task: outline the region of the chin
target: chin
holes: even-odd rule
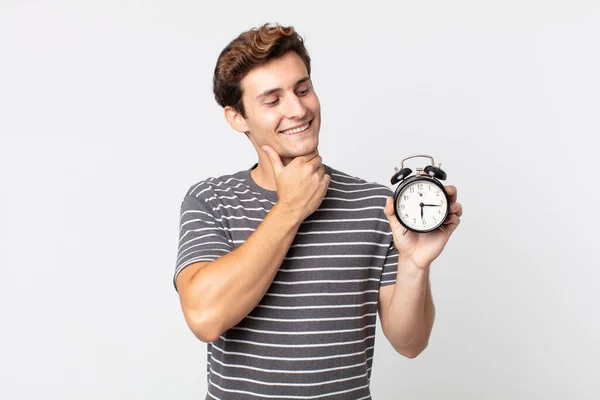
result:
[[[318,146],[313,146],[301,148],[291,149],[285,149],[283,153],[280,155],[283,157],[290,158],[294,158],[304,156],[309,154],[317,150]]]

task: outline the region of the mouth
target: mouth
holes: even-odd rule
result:
[[[304,133],[309,129],[312,124],[313,120],[313,118],[309,121],[303,125],[293,128],[278,132],[281,134],[288,136],[296,135]]]

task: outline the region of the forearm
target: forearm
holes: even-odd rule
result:
[[[394,292],[388,310],[386,335],[393,346],[397,349],[417,348],[422,349],[426,346],[432,330],[435,312],[431,291],[429,277],[429,268],[420,268],[408,261],[400,259]]]
[[[266,293],[294,238],[301,222],[294,215],[276,204],[257,228],[239,248],[210,263],[195,274],[190,281],[190,294],[188,298],[189,313],[194,315],[197,322],[197,329],[206,332],[202,335],[214,340],[223,332],[235,325],[251,312]]]

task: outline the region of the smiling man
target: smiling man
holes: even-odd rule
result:
[[[429,282],[429,266],[437,258],[461,220],[462,208],[456,201],[456,187],[446,186],[452,204],[444,229],[424,234],[406,233],[394,216],[390,189],[349,175],[324,164],[318,150],[321,116],[320,104],[311,80],[310,58],[295,28],[267,24],[240,34],[219,55],[214,74],[214,95],[232,129],[247,136],[258,154],[258,162],[245,170],[203,180],[189,187],[181,205],[181,225],[174,283],[179,295],[184,316],[192,332],[208,345],[207,399],[370,399],[370,380],[374,352],[376,319],[379,314],[384,334],[399,354],[413,359],[426,348],[433,325],[434,309]]]

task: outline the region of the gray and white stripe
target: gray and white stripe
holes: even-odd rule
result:
[[[326,166],[332,180],[320,208],[302,223],[294,240],[267,293],[251,313],[217,340],[207,345],[207,399],[370,399],[369,384],[373,361],[379,287],[395,283],[398,258],[398,253],[393,245],[391,231],[383,210],[386,198],[391,195],[391,190],[383,185],[368,182]],[[190,187],[182,202],[179,239],[173,284],[180,271],[198,261],[213,261],[240,246],[253,233],[277,200],[276,192],[264,190],[252,180],[249,169],[235,173],[202,181]]]

